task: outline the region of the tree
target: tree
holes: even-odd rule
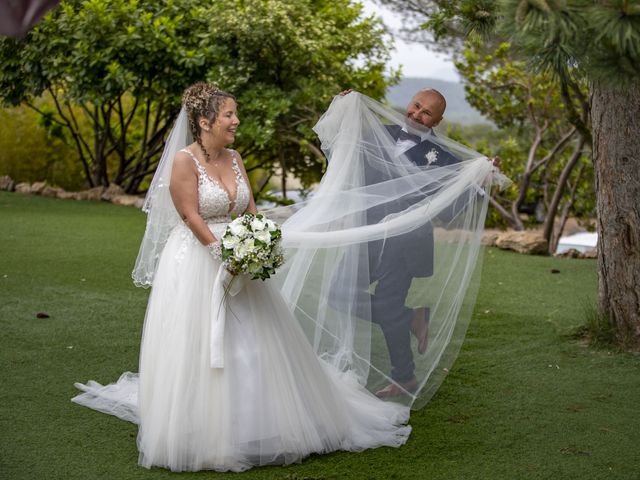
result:
[[[557,84],[549,73],[541,72],[536,74],[527,72],[523,61],[515,59],[509,43],[503,42],[493,51],[487,53],[487,48],[477,37],[467,42],[464,50],[456,62],[456,67],[465,80],[466,97],[470,104],[507,133],[509,139],[519,147],[517,152],[511,151],[508,162],[503,162],[503,169],[516,182],[509,196],[494,191],[490,202],[513,229],[522,230],[525,226],[520,214],[525,206],[535,205],[537,221],[543,221],[543,234],[548,243],[550,253],[554,252],[569,214],[577,197],[592,196],[592,187],[589,183],[585,190],[583,180],[591,177],[591,167],[585,146],[586,137],[567,121],[566,109]],[[573,109],[581,110],[580,115],[586,120],[588,113],[588,106],[576,101]]]
[[[619,344],[629,348],[640,350],[640,209],[637,202],[640,197],[640,114],[640,4],[630,0],[511,0],[501,2],[459,0],[455,1],[409,0],[388,0],[395,5],[410,5],[424,14],[436,13],[423,25],[436,37],[454,32],[477,32],[489,37],[507,39],[529,59],[532,69],[552,71],[559,83],[564,98],[579,97],[577,74],[589,80],[593,158],[596,176],[599,247],[598,252],[599,292],[598,299],[600,313],[607,317],[614,328]],[[580,120],[578,112],[570,112],[572,123],[586,135],[589,127]]]
[[[243,122],[237,148],[246,158],[249,169],[263,169],[267,178],[277,170],[293,172],[307,183],[318,178],[323,169],[310,127],[342,85],[350,85],[379,98],[389,82],[382,73],[388,56],[383,27],[372,17],[363,17],[361,7],[348,1],[227,0],[204,3],[193,0],[167,0],[147,3],[136,0],[84,0],[64,2],[22,39],[0,38],[0,96],[8,106],[24,103],[39,111],[46,126],[63,133],[68,142],[74,145],[90,186],[117,183],[132,193],[144,188],[158,161],[167,133],[179,110],[181,93],[187,85],[199,80],[209,80],[237,95]],[[40,107],[36,99],[44,95],[52,101],[53,109]]]

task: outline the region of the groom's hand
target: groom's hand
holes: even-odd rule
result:
[[[343,91],[338,94],[340,96],[345,96],[352,92],[354,90],[350,89],[348,89]]]
[[[501,163],[501,158],[498,156],[494,156],[491,160],[493,166],[499,169],[500,169]]]

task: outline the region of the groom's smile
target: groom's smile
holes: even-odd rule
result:
[[[435,90],[431,89],[422,90],[415,94],[409,103],[406,110],[406,116],[413,122],[424,126],[430,128],[437,126],[443,118],[443,114],[446,108],[446,102],[443,96]]]

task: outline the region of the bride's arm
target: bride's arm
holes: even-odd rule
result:
[[[176,155],[173,166],[169,189],[173,203],[178,213],[184,222],[204,246],[219,241],[211,232],[198,211],[198,173],[193,161],[186,153],[179,152]]]
[[[244,213],[250,213],[254,214],[258,213],[254,198],[253,193],[251,189],[251,184],[248,177],[243,161],[239,153],[234,150],[233,153],[236,157],[244,178],[250,193],[250,200],[247,208]]]

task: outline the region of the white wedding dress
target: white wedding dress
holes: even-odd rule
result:
[[[357,451],[380,446],[399,446],[406,442],[411,429],[407,424],[410,407],[378,399],[359,384],[351,372],[340,372],[318,358],[275,284],[269,281],[245,280],[243,288],[235,295],[226,295],[224,305],[212,300],[219,288],[221,265],[184,225],[180,224],[173,229],[161,254],[146,313],[140,356],[139,375],[125,373],[117,383],[105,386],[92,382],[76,385],[85,392],[72,399],[77,403],[139,423],[138,443],[140,464],[145,467],[160,466],[176,471],[205,469],[240,471],[259,465],[297,462],[311,453],[323,453],[339,450]],[[232,215],[241,214],[246,208],[251,194],[234,158],[237,191],[234,202],[223,187],[210,178],[200,163],[194,157],[199,173],[199,211],[218,239]],[[224,368],[211,368],[212,328],[220,330],[220,318],[225,318],[222,340]]]

